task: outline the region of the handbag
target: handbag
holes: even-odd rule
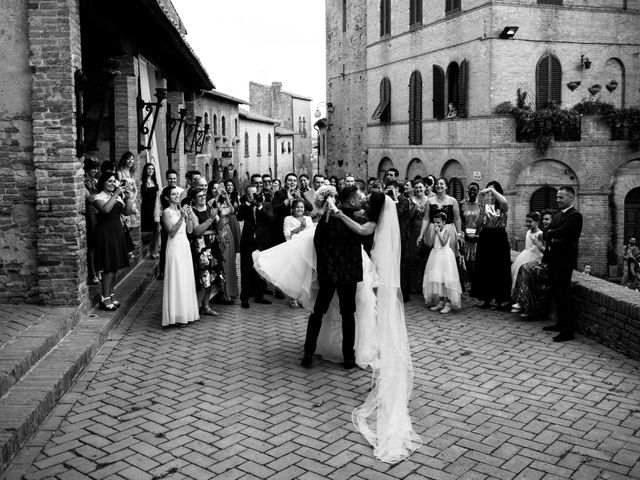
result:
[[[128,225],[126,223],[122,223],[122,227],[124,234],[126,244],[127,252],[130,253],[134,251],[135,249],[135,245],[132,238]]]

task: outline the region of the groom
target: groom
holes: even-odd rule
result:
[[[354,350],[355,332],[356,291],[357,285],[363,279],[361,248],[363,237],[350,230],[343,221],[336,217],[323,215],[319,221],[314,236],[314,244],[317,257],[317,276],[319,288],[313,311],[309,316],[303,357],[301,363],[302,367],[311,367],[323,316],[327,311],[335,292],[337,292],[342,320],[342,333],[343,337],[342,348],[345,369],[355,368],[355,354]],[[359,222],[352,214],[361,209],[361,198],[356,186],[342,188],[339,197],[342,211],[348,216]]]

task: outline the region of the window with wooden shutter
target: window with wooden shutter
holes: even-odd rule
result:
[[[380,101],[371,118],[375,120],[378,119],[382,122],[390,122],[391,118],[390,114],[391,106],[391,85],[389,79],[385,77],[382,80],[380,86]]]
[[[536,109],[546,108],[552,103],[556,105],[561,105],[562,79],[562,70],[560,62],[556,56],[549,54],[540,59],[536,68]]]
[[[466,59],[459,65],[458,76],[458,92],[456,105],[458,117],[467,117],[468,79],[468,63]]]
[[[410,26],[416,26],[422,24],[422,0],[410,0]]]
[[[249,136],[248,132],[245,132],[244,137],[244,144],[245,142],[244,149],[244,153],[245,157],[249,157]]]
[[[445,0],[445,13],[455,12],[460,10],[461,8],[461,0]]]
[[[380,36],[389,35],[391,30],[391,0],[381,0],[380,5]]]
[[[261,156],[261,135],[259,132],[257,135],[257,156]]]
[[[459,67],[456,62],[451,62],[447,68],[446,74],[447,98],[447,103],[452,104],[457,110],[458,98]],[[450,106],[446,105],[447,109],[447,113],[449,113],[449,107]]]
[[[556,198],[557,193],[557,189],[548,186],[544,186],[535,191],[531,197],[530,204],[530,211],[536,211],[540,213],[548,209],[559,210]]]
[[[411,74],[409,88],[409,145],[418,145],[422,144],[422,81],[420,72],[416,70]]]
[[[460,203],[464,198],[464,187],[462,181],[456,177],[452,177],[449,182],[448,194],[453,197]]]
[[[217,115],[214,114],[213,117],[213,134],[217,136],[218,134],[218,126]]]
[[[272,140],[271,133],[269,133],[268,136],[268,155],[271,155],[272,151]]]
[[[439,119],[445,118],[444,90],[445,82],[445,77],[443,69],[437,65],[433,65],[433,117]]]

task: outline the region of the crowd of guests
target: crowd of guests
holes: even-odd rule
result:
[[[250,300],[260,304],[270,304],[266,294],[284,300],[283,293],[267,285],[254,270],[252,254],[290,240],[294,236],[312,227],[320,215],[313,207],[314,191],[323,185],[333,185],[338,192],[346,187],[356,186],[363,197],[374,192],[384,192],[396,202],[401,238],[401,290],[405,303],[414,294],[422,295],[430,310],[444,314],[462,308],[461,299],[463,291],[482,301],[481,308],[501,309],[521,314],[523,318],[545,318],[549,313],[553,291],[558,321],[553,327],[571,337],[570,323],[565,298],[559,298],[557,292],[567,292],[570,273],[575,266],[582,218],[572,206],[575,193],[571,187],[562,187],[557,196],[562,212],[530,212],[524,220],[527,230],[524,249],[513,263],[506,231],[509,207],[500,183],[491,180],[483,189],[475,182],[467,186],[467,198],[459,202],[448,193],[448,180],[430,175],[402,181],[396,168],[389,169],[382,180],[371,178],[365,181],[348,174],[344,178],[289,173],[280,181],[269,174],[253,174],[242,194],[232,179],[207,181],[198,171],[187,171],[185,186],[181,188],[176,170],[168,170],[165,175],[166,187],[160,188],[154,165],[148,162],[143,168],[139,187],[133,179],[137,157],[127,151],[116,164],[85,159],[85,172],[89,283],[102,282],[101,308],[112,312],[120,306],[113,292],[116,271],[129,265],[129,254],[134,248],[128,229],[128,217],[136,214],[136,197],[140,195],[140,224],[144,241],[149,244],[150,257],[159,259],[158,278],[164,281],[162,326],[185,325],[205,315],[217,316],[213,304],[233,304],[239,297],[241,308],[250,308]],[[625,268],[630,278],[634,278],[639,252],[632,238],[625,248]],[[371,251],[373,237],[363,240],[365,251]],[[565,217],[571,217],[571,232],[563,227]],[[237,274],[237,253],[240,257],[240,286]],[[299,307],[295,299],[288,299],[290,307]],[[557,251],[566,252],[566,258],[558,258]],[[554,261],[563,265],[550,267]]]

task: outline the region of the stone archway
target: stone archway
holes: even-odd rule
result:
[[[406,175],[406,179],[413,181],[416,176],[423,177],[427,175],[426,167],[423,161],[419,158],[413,158],[410,162],[407,168]]]
[[[439,176],[446,178],[449,183],[449,187],[448,194],[460,201],[465,197],[465,187],[467,184],[467,176],[463,165],[458,161],[454,159],[449,159],[444,165]]]
[[[613,209],[615,213],[615,242],[616,246],[615,251],[618,255],[622,250],[625,238],[625,203],[633,204],[635,202],[627,202],[627,198],[630,193],[640,187],[640,158],[638,158],[627,162],[618,168],[614,175],[613,187],[612,191]]]
[[[631,237],[638,239],[640,236],[640,187],[636,187],[629,192],[625,198],[624,208],[623,241],[624,243]]]
[[[378,179],[383,180],[385,172],[390,168],[394,167],[393,162],[387,157],[383,157],[380,162],[378,167],[377,174]]]

